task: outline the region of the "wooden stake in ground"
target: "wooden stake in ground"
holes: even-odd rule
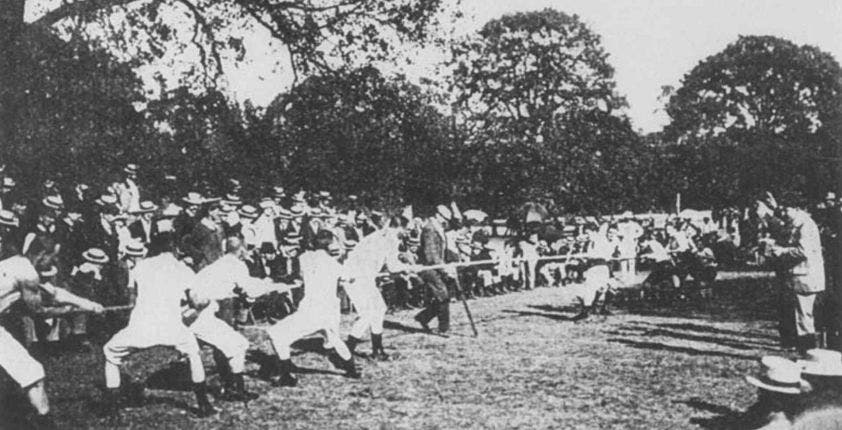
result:
[[[474,337],[478,337],[478,332],[474,321],[461,286],[461,283],[457,272],[454,277],[456,285],[457,294],[459,294],[462,303],[470,323]]]

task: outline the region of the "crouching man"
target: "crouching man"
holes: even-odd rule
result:
[[[322,230],[317,233],[315,240],[315,250],[304,253],[300,258],[301,274],[304,286],[304,296],[297,309],[293,314],[278,322],[266,330],[277,355],[276,359],[265,372],[273,375],[273,383],[277,386],[297,386],[297,380],[291,375],[292,365],[290,358],[290,347],[292,343],[306,336],[318,333],[325,336],[326,344],[335,347],[330,352],[332,361],[337,361],[348,377],[359,378],[359,374],[350,351],[339,336],[340,304],[338,289],[343,269],[342,265],[328,253],[328,249],[336,240],[329,230]]]
[[[195,281],[195,275],[191,269],[177,259],[173,253],[173,237],[171,233],[162,233],[156,237],[151,246],[159,255],[138,262],[132,272],[137,290],[136,301],[127,326],[111,338],[104,346],[106,394],[103,413],[113,415],[117,413],[121,396],[121,382],[120,367],[126,358],[137,351],[157,346],[169,346],[187,356],[200,417],[207,417],[217,412],[208,399],[203,365],[197,340],[182,320],[182,304],[185,303],[193,308],[202,309],[208,302],[202,303],[190,290]]]

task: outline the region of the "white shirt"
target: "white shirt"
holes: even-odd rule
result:
[[[195,275],[191,269],[176,259],[172,253],[166,253],[139,261],[131,273],[136,283],[137,289],[137,295],[134,307],[131,313],[129,326],[136,325],[158,327],[162,328],[183,326],[181,310],[181,300],[185,298],[185,291],[193,286]]]
[[[245,262],[231,254],[227,254],[200,270],[196,276],[193,290],[201,297],[212,301],[203,313],[215,313],[218,309],[217,301],[235,296],[233,290],[239,286],[250,296],[254,297],[268,293],[272,290],[270,282],[250,276]]]
[[[385,264],[392,269],[398,268],[402,265],[398,259],[398,254],[400,242],[396,234],[383,230],[371,234],[363,238],[352,251],[350,251],[344,265],[350,278],[365,277],[375,277],[382,269]]]
[[[38,274],[31,262],[23,256],[17,255],[4,260],[0,261],[0,315],[20,298],[19,283],[25,281],[29,281],[38,282],[40,279]]]
[[[328,316],[339,313],[340,307],[340,302],[337,294],[338,282],[344,267],[324,250],[304,252],[299,258],[302,279],[304,284],[304,297],[300,303],[297,312],[303,312],[321,314]]]

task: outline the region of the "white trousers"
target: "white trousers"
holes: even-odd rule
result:
[[[43,367],[41,364],[28,354],[27,350],[9,333],[2,327],[0,327],[0,368],[4,369],[11,377],[15,381],[23,388],[27,388],[44,379],[45,375]]]
[[[128,356],[137,351],[157,346],[166,346],[174,348],[188,358],[191,371],[191,380],[195,383],[204,382],[205,374],[196,337],[181,322],[168,324],[130,325],[113,336],[103,347],[106,362],[105,367],[106,387],[111,388],[118,388],[120,384],[119,367]]]
[[[280,360],[290,360],[292,343],[312,334],[322,334],[325,338],[325,344],[334,348],[342,359],[347,360],[351,358],[351,353],[339,336],[339,314],[328,313],[328,315],[304,312],[300,310],[276,323],[266,331]]]
[[[378,335],[383,333],[383,326],[387,310],[387,306],[380,292],[376,286],[376,282],[374,278],[357,278],[346,290],[347,293],[358,315],[351,329],[349,335],[361,340],[369,329],[372,334]]]
[[[196,320],[188,327],[198,340],[207,343],[220,350],[227,357],[232,372],[236,374],[244,371],[246,354],[249,344],[248,340],[242,335],[225,322],[216,317],[211,311],[204,310]]]
[[[817,294],[796,294],[797,304],[795,311],[795,319],[797,332],[798,336],[801,336],[815,333],[814,308],[815,301]]]
[[[604,264],[588,268],[584,273],[584,283],[578,287],[577,296],[582,302],[584,306],[590,306],[594,304],[597,294],[607,289],[610,276],[609,266]]]

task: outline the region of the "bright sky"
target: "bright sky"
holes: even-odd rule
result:
[[[658,99],[663,85],[679,86],[682,76],[703,59],[721,50],[740,35],[772,35],[790,40],[797,44],[814,45],[842,60],[842,0],[515,0],[461,0],[467,18],[459,23],[457,32],[464,34],[476,30],[486,22],[507,13],[535,10],[551,7],[567,13],[576,14],[603,38],[603,45],[610,55],[608,60],[615,68],[618,91],[627,97],[630,106],[628,112],[635,127],[647,132],[659,130],[668,120]],[[268,48],[268,34],[257,32],[244,39],[249,52],[247,63],[226,65],[229,90],[239,101],[250,99],[260,106],[265,106],[279,93],[287,89],[292,79],[289,68],[276,66],[276,59],[286,57],[278,47]],[[445,58],[441,53],[427,51],[414,57],[412,65],[399,68],[411,78],[431,75],[434,64]],[[48,4],[58,0],[39,0]]]

